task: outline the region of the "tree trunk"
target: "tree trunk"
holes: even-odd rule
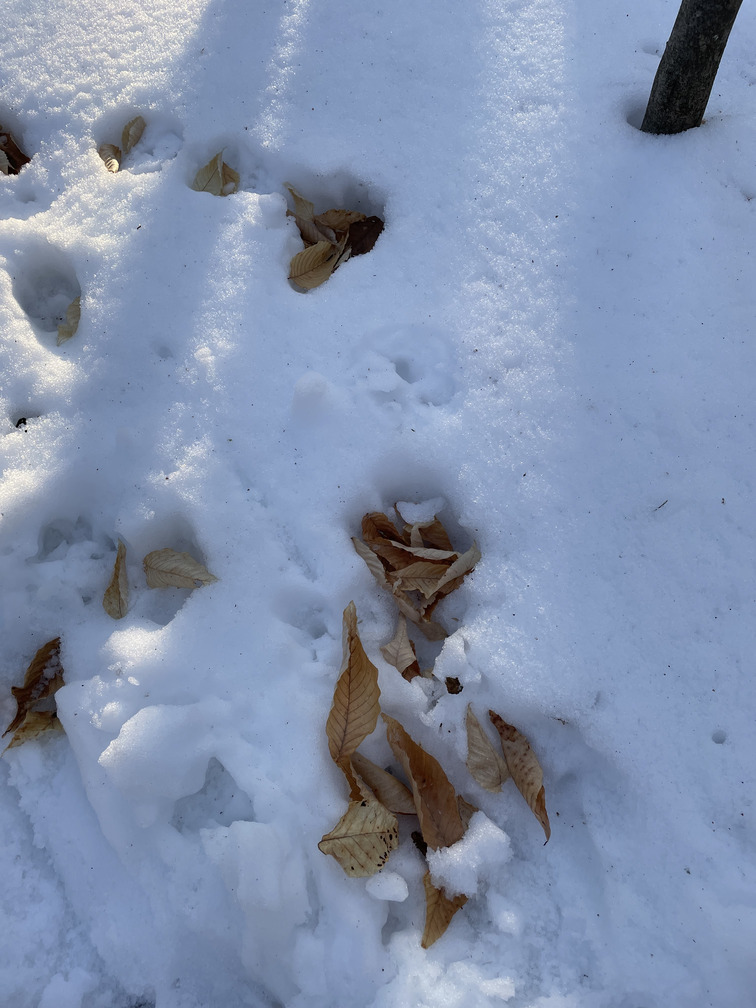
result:
[[[701,124],[720,61],[742,0],[682,0],[679,12],[656,75],[640,130],[654,134],[671,134],[681,132]]]

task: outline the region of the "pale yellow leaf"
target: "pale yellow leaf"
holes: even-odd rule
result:
[[[477,545],[474,543],[469,549],[451,564],[441,579],[437,587],[437,591],[445,595],[458,586],[458,584],[451,584],[459,579],[459,584],[465,576],[472,571],[476,564],[481,559],[481,555]]]
[[[126,554],[125,544],[119,540],[117,552],[112,576],[103,598],[103,607],[108,615],[115,619],[121,619],[126,615],[128,608],[128,583],[125,560]]]
[[[333,703],[327,720],[326,729],[330,753],[334,762],[343,767],[360,744],[374,729],[378,719],[380,694],[377,669],[368,659],[361,642],[357,628],[357,616],[355,604],[351,601],[343,613],[343,659],[342,668],[334,693]]]
[[[363,540],[370,545],[385,540],[395,542],[404,540],[402,535],[383,512],[372,512],[364,515],[361,525]]]
[[[108,171],[115,174],[119,171],[122,154],[121,150],[113,144],[105,143],[98,148],[98,153],[105,164]]]
[[[456,793],[437,760],[412,739],[399,722],[385,714],[381,714],[387,726],[387,738],[394,754],[411,784],[417,813],[423,837],[429,847],[436,849],[454,844],[465,834],[465,827],[460,815]]]
[[[432,883],[430,872],[426,872],[423,879],[426,901],[426,914],[424,931],[422,937],[421,944],[424,949],[428,948],[444,934],[456,912],[464,906],[467,901],[468,897],[463,894],[458,895],[451,899],[446,896],[444,890],[438,888]]]
[[[397,571],[389,573],[388,578],[393,587],[406,591],[418,591],[427,599],[432,598],[436,593],[445,575],[446,569],[445,565],[426,561],[418,561]]]
[[[370,877],[384,866],[391,852],[398,844],[398,827],[396,817],[377,800],[367,798],[350,802],[346,813],[330,833],[324,835],[318,846],[322,853],[333,856],[339,863],[347,875],[354,877]]]
[[[287,188],[294,202],[295,211],[287,211],[287,216],[293,216],[300,232],[302,239],[307,247],[318,243],[325,239],[332,245],[336,243],[336,237],[334,231],[329,228],[320,228],[314,218],[314,204],[306,199],[291,185],[287,183]]]
[[[366,219],[365,215],[357,211],[351,211],[343,209],[331,209],[315,216],[314,221],[320,228],[325,227],[331,229],[336,232],[348,232],[350,225],[358,221],[362,221]]]
[[[122,133],[121,146],[124,158],[128,154],[139,141],[146,127],[146,122],[142,116],[138,115],[127,123],[124,127]]]
[[[73,300],[66,310],[66,320],[58,325],[57,345],[60,345],[72,338],[78,328],[81,315],[80,300],[80,296]]]
[[[151,588],[195,588],[198,582],[209,585],[218,579],[208,571],[206,567],[197,561],[187,552],[178,552],[169,548],[152,551],[144,559],[143,564],[147,579],[147,585]]]
[[[307,200],[289,183],[284,183],[292,198],[294,203],[294,211],[292,215],[298,218],[305,220],[313,221],[314,217],[314,205],[311,201]]]
[[[345,250],[343,238],[336,246],[327,240],[319,241],[298,253],[291,259],[289,277],[298,287],[306,290],[311,290],[319,286],[326,281],[342,261]]]
[[[371,548],[381,559],[389,570],[403,574],[408,567],[420,561],[432,562],[440,567],[436,574],[440,578],[451,563],[458,558],[458,554],[454,552],[429,549],[425,547],[417,547],[407,546],[397,542],[382,540],[371,544]]]
[[[6,175],[10,175],[10,162],[5,151],[0,150],[0,173]]]
[[[355,771],[374,794],[378,801],[395,814],[415,815],[416,811],[413,796],[409,789],[392,774],[386,771],[358,752],[354,752],[351,761]]]
[[[385,660],[397,669],[406,680],[410,681],[421,673],[414,646],[408,635],[406,617],[400,615],[395,636],[387,645],[381,647],[381,652]]]
[[[206,192],[218,196],[225,196],[237,191],[240,178],[239,174],[228,166],[223,160],[223,150],[216,154],[205,166],[198,171],[191,186],[195,191]]]
[[[472,707],[468,704],[466,719],[468,754],[466,764],[473,778],[485,789],[492,792],[500,792],[502,783],[510,777],[506,762],[502,756],[496,749],[473,712]]]
[[[489,711],[489,716],[500,736],[502,748],[508,769],[516,785],[541,825],[548,841],[551,832],[545,802],[545,794],[542,769],[526,737],[513,726],[507,723],[495,711]]]

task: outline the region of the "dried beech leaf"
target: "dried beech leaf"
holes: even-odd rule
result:
[[[380,803],[394,814],[415,815],[416,811],[413,796],[409,789],[392,774],[383,769],[357,751],[350,758],[355,771],[370,789]]]
[[[421,673],[414,646],[408,635],[406,617],[400,615],[396,634],[392,641],[380,648],[385,660],[397,669],[406,680],[410,681]]]
[[[169,548],[150,552],[144,559],[143,564],[147,579],[147,585],[151,588],[169,588],[173,587],[194,589],[199,581],[202,584],[209,584],[218,580],[205,566],[198,562],[187,552],[178,552]]]
[[[499,734],[504,755],[508,769],[516,785],[543,828],[548,842],[551,831],[545,804],[545,792],[541,767],[526,737],[513,726],[507,723],[495,711],[489,711],[489,716]]]
[[[127,123],[123,128],[121,142],[121,146],[124,158],[128,154],[139,141],[146,127],[146,122],[142,116],[138,115]]]
[[[371,251],[384,228],[384,223],[378,216],[372,216],[351,224],[349,230],[349,237],[348,241],[352,251],[353,256],[364,254]]]
[[[237,191],[240,179],[239,174],[223,161],[223,151],[219,151],[203,168],[198,171],[190,187],[196,191],[207,192],[217,196],[227,196]]]
[[[81,316],[80,295],[71,302],[66,311],[66,320],[58,325],[57,332],[57,345],[61,345],[71,339],[77,330]]]
[[[454,552],[434,550],[423,547],[406,546],[400,543],[382,540],[371,544],[371,548],[381,559],[387,569],[399,572],[419,561],[431,562],[442,566],[437,572],[438,578],[442,576],[449,565],[458,558],[458,554]]]
[[[289,277],[298,287],[306,290],[311,290],[319,286],[326,281],[342,261],[345,250],[344,238],[336,245],[326,240],[319,241],[298,253],[291,259]]]
[[[328,227],[320,228],[314,217],[314,205],[311,201],[307,200],[291,185],[287,183],[287,188],[294,202],[294,211],[287,210],[287,216],[293,216],[305,246],[311,246],[325,240],[332,244],[336,244],[337,240],[334,231]]]
[[[400,723],[385,714],[381,714],[387,726],[387,738],[394,754],[411,784],[417,813],[424,838],[429,847],[436,849],[454,844],[465,834],[465,827],[460,816],[456,793],[439,763],[408,735]]]
[[[327,720],[326,731],[331,757],[337,765],[344,766],[360,744],[374,729],[378,719],[380,694],[377,669],[368,659],[360,640],[357,628],[357,616],[355,604],[351,601],[343,613],[343,658],[342,669],[334,693],[333,703]]]
[[[55,707],[48,711],[40,711],[38,707],[51,698],[64,683],[64,672],[60,662],[60,637],[56,637],[39,648],[26,671],[23,687],[12,687],[11,691],[17,703],[17,713],[3,735],[14,732],[9,748],[31,737],[35,737],[44,729],[45,721],[47,729],[57,727],[50,716],[55,714]],[[46,716],[42,718],[31,717],[41,712]],[[29,720],[29,732],[25,730]]]
[[[366,513],[362,520],[362,535],[365,542],[371,545],[382,540],[387,540],[391,542],[403,541],[405,545],[409,545],[409,539],[405,540],[403,536],[385,514],[380,512]]]
[[[453,548],[447,532],[439,518],[435,517],[431,522],[417,523],[411,528],[417,531],[421,540],[426,546],[438,549],[451,551]]]
[[[310,221],[314,221],[314,205],[311,201],[307,200],[289,183],[284,183],[294,202],[295,209],[291,215],[304,220]]]
[[[370,877],[384,866],[391,852],[398,844],[398,824],[395,816],[376,799],[364,799],[359,801],[350,801],[347,811],[330,833],[324,835],[318,846],[322,853],[333,856],[339,863],[347,875],[354,877]]]
[[[119,540],[118,548],[112,576],[109,584],[105,591],[103,599],[103,607],[108,615],[115,619],[121,619],[126,615],[128,607],[128,584],[125,560],[126,554],[125,544]]]
[[[469,549],[450,565],[438,584],[437,591],[443,595],[447,595],[459,585],[467,574],[471,572],[481,557],[477,544],[473,544]]]
[[[119,171],[122,154],[121,150],[113,144],[105,143],[98,148],[98,153],[105,164],[108,171],[115,174]]]
[[[458,895],[451,899],[446,896],[444,890],[433,885],[429,871],[422,877],[426,900],[426,914],[424,931],[422,937],[421,944],[424,949],[428,948],[444,934],[456,912],[464,906],[467,901],[468,897],[462,894]]]
[[[314,221],[320,228],[325,227],[331,229],[336,232],[342,232],[349,231],[350,226],[355,223],[366,219],[365,215],[357,211],[351,211],[343,209],[331,209],[315,216]]]
[[[439,585],[445,580],[446,566],[428,561],[419,561],[389,574],[389,580],[392,585],[404,591],[418,591],[427,599],[432,599],[439,589]]]
[[[381,587],[385,588],[388,591],[392,591],[386,576],[386,570],[375,552],[366,544],[354,536],[352,540],[355,550],[362,558]]]
[[[6,175],[10,175],[10,163],[6,153],[2,150],[0,150],[0,173]]]
[[[430,620],[427,616],[423,615],[401,589],[391,586],[387,578],[386,569],[370,546],[358,539],[352,538],[353,544],[357,553],[361,556],[370,571],[380,585],[392,594],[400,612],[421,629],[427,639],[435,641],[443,640],[447,636],[447,632],[441,625]]]
[[[64,730],[55,710],[42,710],[40,711],[29,711],[26,715],[22,724],[16,731],[5,751],[37,738],[44,733]]]
[[[479,809],[471,803],[467,802],[461,795],[457,795],[457,802],[460,816],[466,831],[472,817]]]
[[[0,152],[5,155],[9,170],[6,174],[18,174],[23,167],[31,160],[18,146],[13,136],[9,131],[5,130],[0,127]]]
[[[496,749],[473,712],[472,707],[468,704],[466,719],[468,750],[466,765],[472,776],[483,788],[491,792],[500,792],[502,783],[510,777],[506,762]]]

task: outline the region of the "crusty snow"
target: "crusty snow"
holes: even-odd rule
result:
[[[679,4],[646,0],[620,6],[596,0],[318,2],[8,0],[0,13],[0,120],[33,159],[17,176],[0,177],[1,723],[15,716],[12,692],[38,647],[60,634],[66,684],[56,696],[65,733],[22,744],[0,759],[0,1002],[16,1008],[517,1008],[745,1008],[756,989],[755,781],[756,451],[754,236],[756,205],[756,12],[742,5],[701,127],[676,137],[647,137],[636,128]],[[354,599],[366,651],[379,668],[382,707],[442,763],[456,789],[480,809],[459,846],[434,854],[436,878],[471,895],[445,935],[423,951],[423,861],[406,826],[382,876],[352,880],[316,846],[346,809],[346,783],[328,755],[325,725],[341,660],[342,610]],[[451,633],[436,658],[436,676],[459,678],[461,694],[401,678],[378,650],[394,635],[395,610],[351,545],[363,514],[400,501],[409,519],[438,512],[461,550],[476,540],[483,559],[437,614]],[[288,262],[302,245],[286,206],[287,181],[317,205],[381,215],[387,226],[372,252],[346,262],[323,287],[303,295],[287,282]],[[485,723],[489,707],[526,733],[543,766],[551,841],[510,782],[498,795],[482,791],[465,769],[467,703]],[[190,552],[220,580],[192,591],[147,589],[141,558],[163,547]],[[197,170],[219,151],[240,176],[239,192],[221,199],[189,188]],[[101,607],[119,539],[126,543],[131,608],[117,623]],[[138,113],[148,128],[117,174],[108,173],[96,151]],[[80,293],[81,325],[70,342],[56,346],[56,322]],[[380,726],[362,748],[384,766],[392,759]]]

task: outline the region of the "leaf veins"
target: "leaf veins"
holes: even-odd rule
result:
[[[323,836],[318,846],[322,853],[333,856],[339,863],[347,875],[355,877],[370,877],[384,866],[391,852],[398,844],[398,827],[396,817],[377,800],[369,798],[350,801],[347,811],[331,832]]]
[[[329,751],[334,762],[342,768],[354,792],[354,779],[349,766],[350,758],[360,744],[375,728],[379,712],[378,670],[368,659],[361,642],[357,628],[357,614],[354,602],[350,602],[343,613],[343,658],[342,669],[335,688],[332,706],[326,724]]]
[[[500,736],[502,748],[508,769],[517,787],[542,826],[548,843],[551,831],[545,803],[545,794],[542,769],[526,737],[517,729],[503,720],[495,711],[489,711],[489,716]]]
[[[144,559],[143,564],[146,575],[148,588],[168,588],[173,587],[194,589],[198,584],[209,584],[219,580],[206,569],[206,567],[197,561],[187,552],[178,552],[169,548],[152,551]]]
[[[461,817],[456,793],[438,761],[411,738],[400,723],[386,714],[381,714],[387,727],[387,738],[394,754],[411,784],[416,810],[425,842],[433,849],[452,845],[462,838],[467,829]]]

